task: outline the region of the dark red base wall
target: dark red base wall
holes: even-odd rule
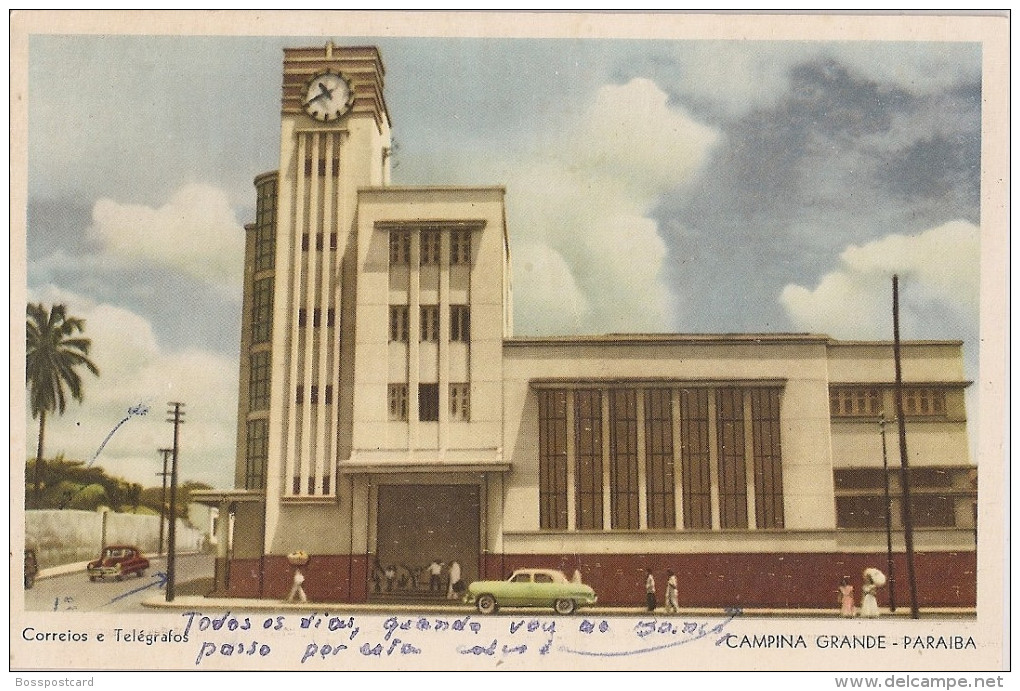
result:
[[[784,554],[514,555],[490,556],[485,571],[487,579],[501,579],[518,567],[544,567],[561,569],[569,578],[575,569],[580,570],[583,581],[597,592],[599,604],[637,606],[644,604],[646,569],[653,569],[659,600],[663,601],[668,569],[677,575],[681,607],[813,607],[828,608],[837,605],[837,589],[844,576],[849,576],[859,601],[862,570],[871,566],[888,573],[886,554],[845,554],[789,553]],[[972,607],[976,605],[976,556],[974,552],[933,552],[914,554],[918,605],[938,607]],[[896,606],[909,606],[910,597],[905,554],[893,555]],[[879,605],[888,605],[890,590],[888,585],[879,591]]]
[[[681,607],[808,608],[832,608],[838,606],[837,589],[844,575],[850,577],[859,601],[862,570],[872,566],[888,573],[886,554],[784,554],[620,554],[572,555],[485,554],[480,559],[479,569],[483,579],[505,579],[516,567],[559,568],[569,577],[578,569],[585,583],[594,588],[603,606],[642,606],[645,601],[646,568],[653,569],[660,602],[663,598],[668,569],[678,577]],[[976,607],[976,556],[974,552],[932,552],[914,554],[918,606],[939,607]],[[313,555],[302,571],[305,576],[304,591],[311,602],[365,602],[368,594],[367,582],[369,555]],[[285,599],[291,588],[294,569],[283,556],[268,555],[263,559],[231,560],[228,596]],[[893,561],[896,606],[909,607],[910,598],[905,555],[897,554]],[[879,590],[879,605],[889,605],[890,586]],[[266,565],[260,579],[260,564]]]

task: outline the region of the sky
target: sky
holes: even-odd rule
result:
[[[344,37],[334,35],[336,44],[378,45],[385,67],[385,95],[395,138],[393,185],[505,185],[513,269],[515,334],[812,332],[845,339],[892,339],[891,276],[900,274],[903,339],[963,339],[966,377],[977,380],[980,246],[981,142],[981,47],[978,43]],[[180,476],[220,487],[233,486],[244,223],[254,221],[254,176],[278,168],[282,48],[324,45],[325,37],[34,35],[28,41],[27,300],[65,305],[85,320],[100,378],[85,377],[85,400],[47,422],[46,455],[65,454],[148,486],[159,484],[160,448],[171,445],[166,402],[185,401]],[[25,425],[28,454],[34,453],[38,422],[29,418]],[[149,407],[146,415],[127,415],[138,404]],[[977,410],[969,393],[972,434]],[[102,441],[128,416],[99,453]]]

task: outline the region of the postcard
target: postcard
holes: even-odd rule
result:
[[[1008,15],[481,12],[19,12],[11,20],[11,670],[20,685],[91,685],[90,671],[522,671],[823,672],[843,686],[1001,685],[1008,663],[1005,411],[1006,400]]]

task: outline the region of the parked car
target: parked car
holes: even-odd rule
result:
[[[31,548],[25,548],[24,553],[24,585],[25,589],[29,589],[33,587],[39,570],[37,556],[35,549]]]
[[[517,569],[506,581],[477,581],[470,584],[464,597],[466,604],[474,603],[481,614],[490,614],[502,607],[552,607],[558,614],[569,615],[579,607],[594,605],[598,600],[592,588],[582,583],[569,581],[561,571],[550,569]]]
[[[105,547],[100,557],[88,563],[87,571],[90,581],[112,577],[118,580],[122,580],[124,576],[134,573],[141,577],[150,566],[149,560],[143,556],[137,547],[125,545],[114,545]]]

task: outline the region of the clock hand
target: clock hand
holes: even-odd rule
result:
[[[306,106],[320,99],[329,97],[329,93],[319,93],[306,101],[303,105]]]
[[[332,98],[332,94],[335,89],[331,90],[327,89],[325,85],[320,81],[318,85],[321,92],[318,97]]]

